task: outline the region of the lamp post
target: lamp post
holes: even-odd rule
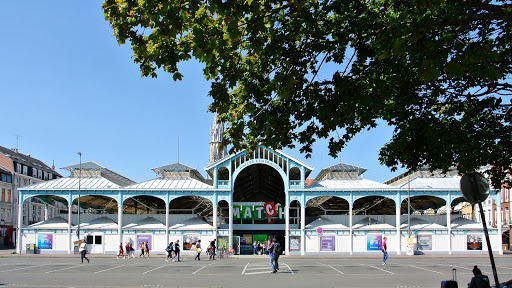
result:
[[[78,154],[80,158],[79,171],[79,178],[78,195],[78,221],[77,232],[76,232],[78,240],[80,240],[80,203],[81,177],[81,161],[82,153],[80,152],[76,153]]]

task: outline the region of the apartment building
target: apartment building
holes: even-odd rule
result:
[[[1,193],[0,197],[0,248],[11,247],[15,247],[15,239],[17,223],[17,209],[19,201],[17,189],[37,183],[63,177],[52,168],[39,160],[27,155],[19,153],[17,149],[10,149],[0,146],[0,189]],[[23,226],[39,222],[52,217],[59,213],[59,203],[46,203],[37,198],[29,198],[23,204]]]

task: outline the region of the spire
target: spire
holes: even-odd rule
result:
[[[209,165],[226,156],[227,156],[227,147],[220,148],[223,138],[223,134],[225,130],[222,122],[218,122],[218,114],[219,113],[215,112],[213,121],[213,125],[210,128],[210,146]]]

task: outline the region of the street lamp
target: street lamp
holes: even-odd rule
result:
[[[76,153],[78,154],[80,158],[79,171],[79,178],[78,195],[78,225],[76,233],[77,234],[78,242],[80,239],[80,199],[81,181],[81,162],[82,153],[80,152]]]

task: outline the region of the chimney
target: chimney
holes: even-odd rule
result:
[[[16,148],[14,148],[10,149],[16,153],[18,153],[18,149]]]
[[[55,171],[55,168],[54,161],[53,159],[52,170]]]

